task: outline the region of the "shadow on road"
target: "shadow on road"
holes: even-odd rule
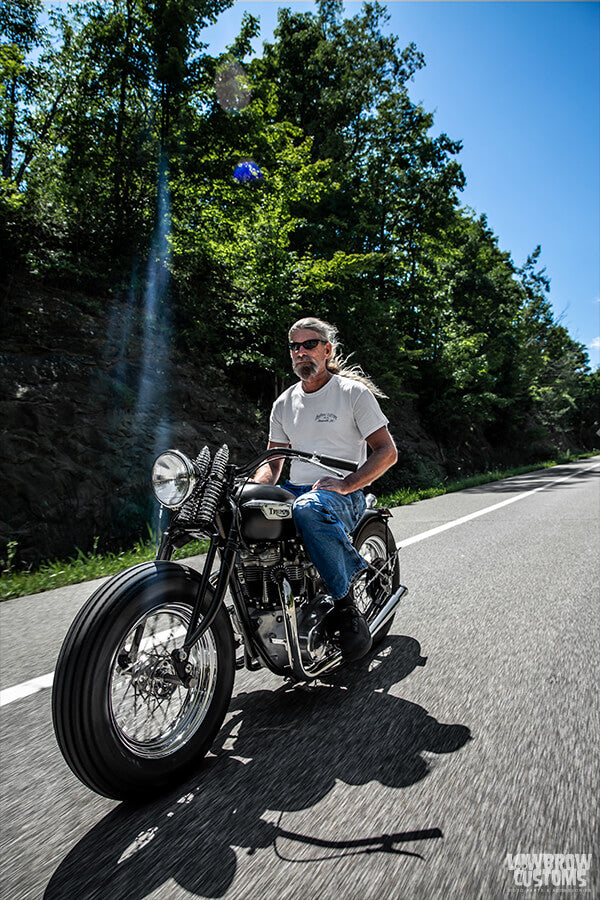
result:
[[[383,852],[419,857],[410,843],[443,837],[438,828],[407,832],[395,831],[396,822],[390,822],[385,834],[372,834],[365,814],[364,835],[345,840],[342,834],[315,836],[319,823],[305,835],[280,826],[283,813],[310,809],[325,798],[337,781],[359,786],[374,780],[393,788],[404,788],[426,777],[429,768],[422,752],[451,753],[463,747],[471,736],[467,726],[440,724],[421,707],[391,695],[388,690],[424,662],[417,640],[391,635],[372,658],[340,671],[315,685],[242,693],[233,698],[230,715],[213,748],[214,754],[199,765],[198,774],[177,790],[143,807],[119,806],[90,831],[63,860],[47,887],[43,900],[124,898],[142,900],[171,878],[192,894],[218,898],[227,892],[237,871],[236,847],[251,856],[257,848],[273,847],[273,866],[281,865],[280,860],[309,862],[348,854]]]
[[[578,486],[582,477],[588,478],[600,478],[600,468],[596,469],[592,467],[584,468],[574,472],[574,463],[568,466],[555,467],[535,473],[526,473],[520,476],[510,476],[509,478],[463,489],[460,493],[469,494],[474,494],[496,492],[519,493],[545,487],[549,492],[560,489]]]

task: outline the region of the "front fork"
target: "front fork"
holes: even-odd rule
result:
[[[190,649],[200,638],[211,625],[225,596],[228,584],[230,586],[234,605],[245,648],[246,667],[252,670],[264,666],[275,672],[272,661],[254,639],[243,596],[233,571],[239,543],[233,536],[233,527],[224,544],[222,534],[217,531],[213,533],[190,620],[183,645],[172,652],[171,659],[176,672],[181,681],[188,687],[192,674],[188,661]],[[177,536],[170,521],[162,535],[157,556],[158,559],[170,560],[177,545]],[[214,591],[209,608],[199,625],[200,614],[208,592],[211,587]],[[219,569],[211,575],[217,553],[222,545],[223,552]],[[256,664],[252,661],[256,659],[261,660]]]
[[[177,675],[184,685],[188,687],[192,674],[192,669],[188,662],[189,652],[212,625],[224,599],[238,549],[233,523],[224,542],[223,535],[215,528],[210,537],[210,543],[183,644],[171,653],[171,659]],[[157,554],[158,560],[170,560],[176,546],[177,530],[173,531],[172,518],[162,534]],[[215,585],[211,575],[219,550],[222,550],[221,561]],[[204,607],[209,588],[214,588],[208,608],[201,618],[201,612]]]

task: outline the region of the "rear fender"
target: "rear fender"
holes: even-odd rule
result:
[[[352,533],[351,536],[354,540],[359,532],[366,524],[368,522],[372,520],[379,520],[383,522],[387,525],[387,519],[391,517],[391,512],[386,508],[367,508]]]

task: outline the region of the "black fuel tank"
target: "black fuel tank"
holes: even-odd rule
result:
[[[249,542],[264,541],[274,541],[294,537],[296,532],[292,517],[292,505],[295,498],[292,493],[278,486],[258,483],[250,483],[244,486],[239,500],[242,525],[242,535],[244,540]]]

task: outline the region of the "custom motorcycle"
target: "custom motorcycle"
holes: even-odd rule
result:
[[[183,780],[211,746],[228,710],[236,668],[265,669],[296,682],[308,682],[343,664],[334,606],[295,529],[292,511],[294,496],[283,487],[252,482],[252,475],[266,460],[300,458],[338,476],[356,469],[354,463],[286,448],[269,449],[243,467],[232,465],[226,444],[212,456],[206,446],[194,460],[174,449],[158,456],[152,470],[153,492],[168,516],[155,561],[137,564],[104,582],[85,603],[67,633],[56,666],[52,699],[54,728],[61,751],[75,775],[91,789],[110,798],[140,800]],[[388,526],[389,510],[375,507],[375,497],[368,494],[366,511],[350,539],[369,567],[353,585],[354,601],[366,618],[375,644],[389,632],[397,606],[407,590],[400,582],[398,551]],[[194,539],[210,540],[201,570],[171,559],[174,551]]]

